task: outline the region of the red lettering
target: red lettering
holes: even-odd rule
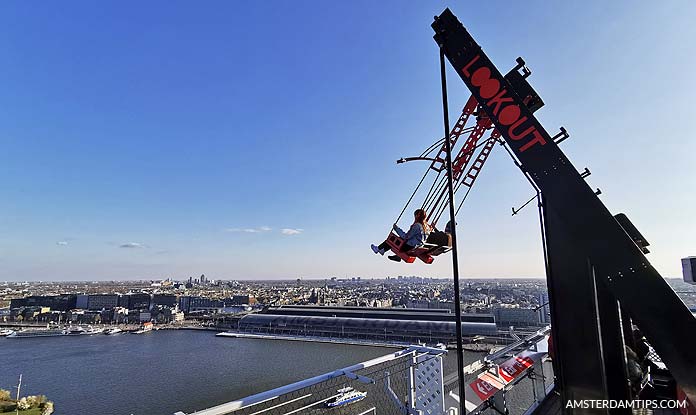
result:
[[[531,133],[534,129],[533,125],[529,127],[523,132],[518,134],[514,130],[518,128],[527,121],[527,117],[523,115],[523,117],[517,120],[508,130],[508,134],[512,140],[519,140]]]
[[[520,116],[521,112],[519,106],[512,104],[514,105],[509,105],[502,109],[499,116],[499,120],[500,124],[505,125],[510,125],[514,123]]]
[[[546,142],[542,135],[535,129],[533,132],[534,137],[524,145],[520,148],[520,152],[524,152],[537,143],[538,143],[545,146]]]
[[[480,94],[483,99],[487,99],[492,97],[499,91],[500,87],[500,82],[495,79],[489,79],[480,87]]]
[[[471,77],[471,81],[474,86],[481,87],[490,80],[491,72],[489,68],[485,67],[481,67],[475,71]]]
[[[480,55],[476,55],[468,64],[463,67],[461,71],[465,77],[469,78],[472,75],[469,73],[469,69],[480,57]]]
[[[501,105],[506,102],[513,102],[513,99],[509,97],[502,97],[508,92],[505,88],[494,97],[486,103],[489,107],[495,105],[493,110],[493,114],[497,116],[497,115],[500,110]]]

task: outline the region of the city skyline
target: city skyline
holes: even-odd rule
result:
[[[438,257],[433,265],[393,263],[371,253],[369,245],[383,240],[425,166],[394,164],[395,159],[419,153],[442,135],[437,49],[428,22],[446,6],[445,2],[334,4],[330,10],[312,2],[257,4],[210,3],[206,8],[177,3],[149,3],[134,11],[113,5],[83,3],[71,6],[3,3],[0,65],[4,88],[0,118],[0,190],[0,281],[180,279],[204,273],[212,279],[278,279],[415,275],[446,278],[450,273],[449,254]],[[696,5],[684,1],[665,4],[511,4],[502,12],[493,4],[478,4],[475,10],[450,4],[472,33],[486,40],[486,50],[500,68],[513,67],[516,56],[523,56],[534,73],[529,80],[547,104],[537,115],[551,132],[563,124],[572,136],[561,145],[579,169],[586,166],[594,173],[587,179],[613,213],[625,212],[651,244],[648,260],[666,276],[680,278],[680,258],[696,253],[693,192],[685,190],[696,183],[696,166],[690,161],[696,142],[682,135],[679,120],[696,116],[689,97],[696,81],[685,73],[694,62],[693,27]],[[513,218],[509,209],[526,201],[534,192],[504,152],[496,148],[458,218],[461,273],[464,278],[544,277],[537,209],[531,205]],[[455,119],[468,94],[449,71],[451,120]]]

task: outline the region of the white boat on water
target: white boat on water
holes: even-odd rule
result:
[[[67,335],[67,331],[62,329],[29,329],[23,330],[16,331],[11,334],[6,337],[8,338],[25,338],[46,337],[63,336]]]
[[[105,329],[103,332],[103,334],[108,335],[114,335],[122,332],[122,330],[120,328],[116,327],[112,327]]]
[[[80,335],[85,334],[86,330],[82,327],[78,326],[70,326],[69,328],[65,330],[67,335],[72,335],[70,336],[76,335]]]
[[[9,329],[0,329],[0,337],[3,337],[8,336],[14,333],[16,331]]]
[[[347,388],[338,389],[339,395],[332,398],[325,402],[325,405],[330,408],[334,408],[343,406],[351,404],[359,401],[363,399],[367,396],[367,392],[363,392],[355,390],[351,387],[345,387]]]
[[[88,326],[87,330],[85,330],[82,334],[88,335],[92,335],[101,334],[104,332],[104,329],[100,328],[95,328],[91,326]]]

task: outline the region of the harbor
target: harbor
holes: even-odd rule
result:
[[[175,326],[165,325],[156,327],[151,323],[145,323],[141,325],[132,325],[110,326],[97,327],[89,325],[64,326],[50,325],[37,327],[36,325],[7,328],[0,328],[0,337],[5,337],[9,339],[16,339],[46,337],[75,336],[89,336],[100,335],[113,336],[121,334],[146,334],[153,331],[168,330],[187,330],[210,331],[220,331],[219,329],[195,326]]]
[[[57,414],[152,415],[164,414],[170,415],[179,410],[192,411],[293,382],[388,353],[388,348],[309,342],[275,341],[245,338],[222,338],[207,330],[159,330],[146,335],[121,334],[113,336],[65,336],[19,341],[0,337],[0,388],[8,389],[14,386],[20,373],[28,380],[23,388],[27,394],[44,394],[54,400]],[[258,362],[265,362],[273,371],[273,376],[265,376],[259,369]],[[118,394],[106,392],[117,390]]]

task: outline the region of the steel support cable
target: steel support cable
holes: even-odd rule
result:
[[[442,176],[436,186],[434,190],[430,192],[424,204],[424,209],[428,212],[429,216],[434,210],[436,198],[446,189],[446,180],[447,180],[446,176]]]
[[[440,186],[438,180],[442,181],[442,179],[440,178],[442,171],[440,171],[435,178],[431,186],[421,207],[423,209],[427,211],[428,210],[427,206],[431,203],[434,197],[436,185]]]
[[[459,156],[459,158],[472,153],[479,147],[484,146],[493,138],[492,136],[478,144],[468,151],[464,153]],[[446,204],[442,204],[436,211],[435,209],[432,216],[435,221],[432,223],[436,223],[444,212]],[[461,174],[464,170],[462,169],[459,176],[455,181],[456,182],[455,193],[457,193],[462,185],[464,184],[466,176]],[[464,197],[458,206],[455,215],[459,212],[470,192],[473,182],[472,182],[471,186],[467,186],[468,189]],[[468,163],[462,167],[466,167]],[[470,171],[471,167],[467,170]]]
[[[443,169],[440,169],[430,189],[422,206],[425,211],[430,209],[425,207],[432,203],[433,197],[441,192],[440,188],[444,187],[445,182],[443,179],[437,186],[438,190],[433,193],[433,190]],[[424,174],[416,188],[406,203],[404,207],[398,216],[396,222],[398,222],[410,203],[422,184],[429,171],[435,165],[435,161],[433,161]],[[450,145],[456,142],[462,134],[470,133],[478,126],[474,124],[474,126],[463,128],[458,133],[451,132],[449,136]],[[424,150],[419,157],[424,157],[433,151],[434,151],[438,144],[445,142],[446,137],[443,137]],[[447,146],[443,144],[438,153],[439,154],[443,152],[446,147]]]
[[[521,164],[507,146],[505,141],[501,141],[501,144],[504,148],[514,163],[519,169],[535,191],[536,195],[538,211],[538,216],[540,228],[542,247],[545,269],[547,276],[550,274],[550,265],[548,257],[545,225],[543,212],[544,206],[544,199],[540,189],[538,187],[530,177]],[[534,199],[533,197],[530,201]]]
[[[515,165],[519,168],[523,175],[528,181],[534,189],[537,195],[536,198],[538,202],[539,217],[541,230],[542,242],[545,264],[548,270],[548,262],[546,248],[545,228],[543,218],[543,197],[540,190],[534,182],[529,176],[513,154],[509,149],[504,141],[502,141],[501,144],[505,149],[513,161]]]
[[[430,224],[435,225],[445,210],[447,205],[446,200],[444,197],[444,188],[437,203],[437,208],[433,208],[431,216],[435,220]],[[490,139],[490,137],[482,142],[477,144],[469,150],[459,155],[457,159],[473,154],[478,148],[487,144]],[[463,183],[463,178],[466,177],[462,174],[464,168],[469,165],[468,161],[461,169],[458,176],[454,179],[456,186],[455,193],[457,192]],[[460,203],[455,214],[458,213],[465,199],[463,199]],[[468,196],[469,191],[467,191]]]
[[[432,215],[435,223],[437,223],[444,212],[448,204],[446,202],[448,200],[443,197],[435,210],[434,208]],[[456,187],[454,192],[456,193],[460,185],[461,185],[460,178],[454,179],[454,183]],[[444,197],[444,191],[447,189],[443,189],[443,195]]]
[[[434,162],[427,169],[413,192],[404,206],[404,207],[398,216],[395,222],[398,222],[403,215],[406,210],[414,197],[433,166]],[[435,149],[436,145],[441,142],[445,142],[445,138],[441,138],[437,142],[426,149],[420,156],[423,157]],[[473,130],[474,126],[464,129],[458,134],[456,136],[456,140],[462,134],[466,131]],[[439,170],[434,183],[436,182],[442,171],[443,170]],[[430,193],[433,187],[432,186],[426,199],[430,197]],[[453,139],[450,137],[450,141]],[[442,153],[442,147],[440,151]]]
[[[448,206],[447,199],[443,199],[443,200],[437,207],[433,212],[434,223],[437,223],[447,207]],[[458,179],[454,179],[455,191],[455,195],[456,193],[456,189],[458,189]]]
[[[521,164],[519,163],[517,159],[507,146],[505,142],[506,141],[501,141],[501,144],[513,161],[514,164],[519,168],[523,175],[528,181],[537,193],[540,193],[540,190],[528,175],[525,171]]]
[[[466,186],[469,188],[468,189],[462,199],[457,208],[456,213],[457,214],[458,214],[460,210],[468,196],[470,192],[473,187],[473,181],[470,186]],[[462,180],[457,187],[458,188],[454,191],[458,191],[460,187],[464,184],[464,181]],[[490,137],[482,144],[485,144],[491,140],[491,139],[498,140],[492,137]]]
[[[432,166],[432,163],[427,169],[416,187],[407,201],[402,210],[399,214],[395,222],[398,222],[403,215],[430,171]],[[433,197],[433,189],[435,187],[435,183],[437,183],[438,178],[441,174],[442,170],[440,170],[433,183],[426,197],[426,201],[423,206],[425,206],[428,200]],[[444,175],[438,187],[439,188],[445,186],[446,183]],[[441,190],[437,190],[434,194],[438,194]],[[439,142],[445,140],[444,138],[437,141]],[[472,129],[476,127],[474,127],[468,127]],[[424,152],[421,156],[426,153]],[[461,132],[464,133],[464,130]]]
[[[433,204],[436,197],[444,192],[446,185],[446,179],[444,176],[438,184],[437,182],[438,178],[444,169],[440,169],[429,191],[423,203],[422,208],[428,212],[428,217],[431,218],[434,212],[437,210]],[[463,129],[453,137],[450,134],[450,143],[458,141],[459,137],[463,134],[470,133],[476,129],[477,125],[469,127]],[[439,153],[442,153],[443,149],[441,148]],[[435,163],[431,164],[431,169]],[[439,200],[443,197],[441,196],[438,200]]]
[[[436,148],[439,144],[441,146],[444,142],[445,138],[441,138],[427,148],[421,153],[419,157],[424,157],[428,155],[431,152],[436,149]]]
[[[465,176],[461,175],[455,179],[455,191],[454,189],[455,195],[464,182],[464,180],[463,180]],[[446,208],[446,204],[443,203],[437,212],[436,216],[436,220],[440,220],[439,219],[444,212],[445,208]],[[458,213],[459,209],[464,201],[463,199],[462,201],[457,209],[455,213],[455,215]],[[464,200],[468,194],[468,190],[467,193],[464,197]]]
[[[440,218],[444,212],[447,205],[443,203],[436,215],[435,217],[437,222]],[[468,195],[469,191],[472,188],[469,188],[463,199],[460,203],[455,213],[455,217],[457,213],[458,213],[459,209]],[[462,182],[460,181],[457,185],[455,189],[455,195],[461,186]]]
[[[505,142],[501,140],[501,144],[513,161],[513,163],[517,166],[536,192],[536,198],[538,202],[538,211],[540,226],[545,267],[548,275],[549,265],[547,254],[547,244],[545,234],[545,226],[543,218],[543,196],[541,191],[527,173],[514,155],[507,146]],[[535,199],[533,197],[530,201]]]
[[[431,216],[435,215],[438,210],[439,210],[440,206],[446,206],[448,201],[445,196],[448,192],[447,186],[444,186],[442,190],[434,203],[431,208],[432,209],[429,213],[430,217]],[[448,184],[450,179],[448,176],[445,176],[445,183]]]
[[[444,152],[444,142],[445,138],[441,138],[434,143],[429,147],[422,153],[421,153],[420,157],[424,157],[435,149],[438,144],[442,144],[442,147],[440,148],[440,152]],[[476,125],[464,128],[460,132],[451,134],[450,140],[456,142],[460,136],[464,134],[469,133],[475,129]]]
[[[425,172],[423,176],[413,192],[404,206],[402,210],[398,216],[395,222],[398,222],[408,207],[414,197],[425,179],[430,171],[429,167]]]
[[[446,175],[440,178],[441,174],[444,169],[440,169],[428,192],[424,201],[421,208],[428,213],[427,217],[431,219],[432,214],[435,210],[433,203],[435,200],[435,198],[443,192],[446,186]],[[430,167],[431,169],[434,164],[434,163]],[[440,152],[441,154],[442,150],[441,148]],[[438,183],[438,178],[440,180]]]
[[[469,187],[467,191],[464,195],[461,202],[460,202],[458,206],[455,214],[458,214],[460,210],[468,196],[472,188],[473,187]]]

